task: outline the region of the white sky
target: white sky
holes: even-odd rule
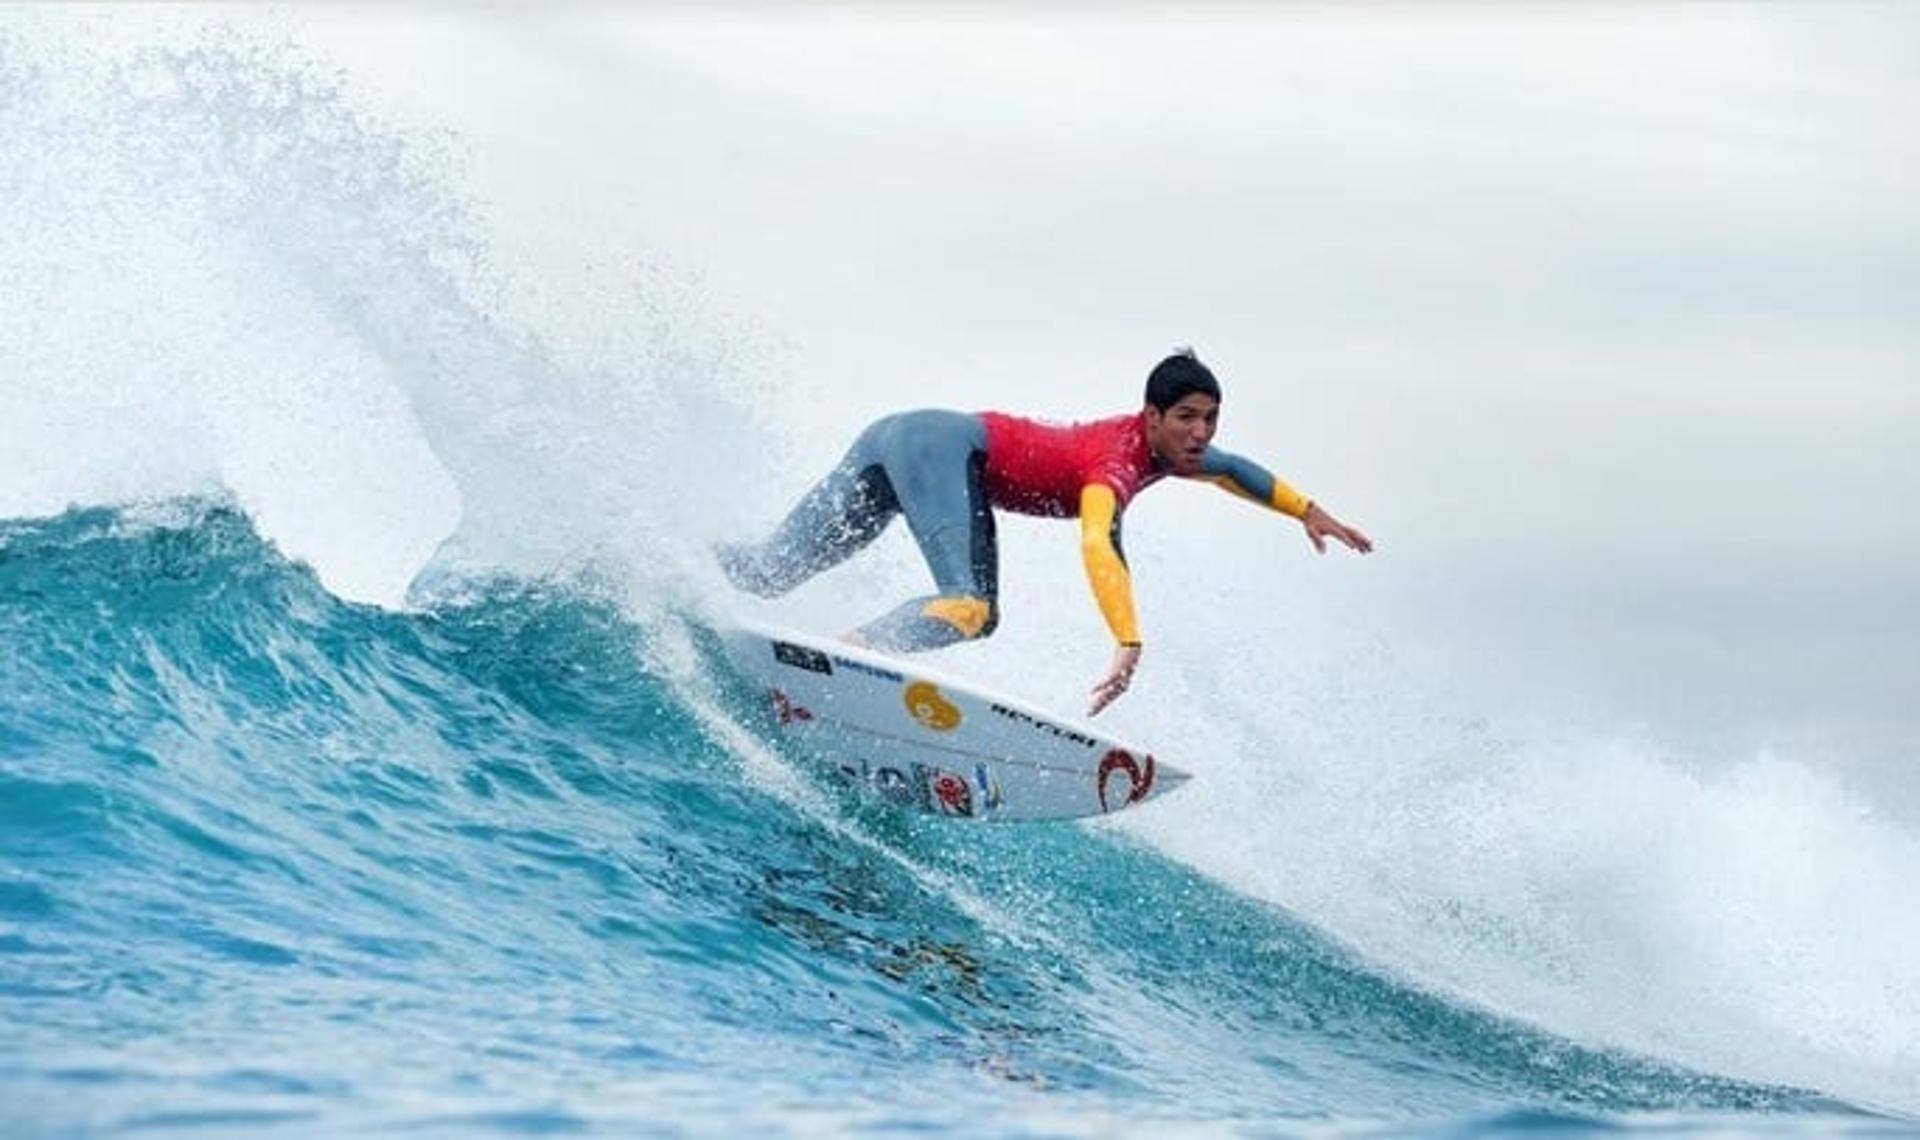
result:
[[[458,132],[505,254],[551,282],[593,258],[649,256],[699,278],[721,306],[787,342],[786,379],[824,405],[822,456],[869,415],[904,402],[1017,406],[1071,417],[1130,405],[1146,368],[1166,346],[1191,342],[1218,365],[1229,392],[1225,437],[1392,536],[1450,540],[1463,513],[1484,538],[1585,546],[1684,533],[1741,549],[1814,539],[1886,558],[1920,555],[1920,521],[1902,505],[1920,485],[1920,130],[1920,13],[1887,6],[1217,8],[1193,16],[1134,6],[1022,15],[938,7],[780,11],[588,8],[541,16],[465,11],[296,10],[296,40],[349,61],[351,78],[425,124]]]
[[[404,134],[450,140],[496,267],[536,292],[545,318],[620,324],[595,286],[660,270],[694,280],[720,322],[780,346],[765,364],[794,452],[764,508],[778,511],[869,417],[902,405],[999,406],[1071,418],[1132,406],[1147,367],[1172,345],[1195,344],[1228,388],[1222,444],[1265,462],[1380,541],[1360,603],[1406,602],[1458,624],[1562,625],[1566,642],[1598,647],[1616,625],[1674,628],[1750,648],[1755,699],[1856,700],[1886,711],[1920,680],[1920,510],[1920,8],[1827,4],[1092,7],[723,7],[82,9],[71,15],[133,40],[192,41],[206,21],[281,34],[344,79],[354,100]],[[1295,554],[1243,518],[1166,491],[1136,507],[1135,531],[1206,548],[1221,565]],[[1640,663],[1646,645],[1628,638],[1601,671],[1646,678],[1642,699],[1700,689]]]
[[[537,19],[420,13],[391,25],[329,10],[304,14],[305,40],[354,61],[354,77],[462,138],[507,253],[543,282],[567,282],[583,260],[645,255],[697,276],[716,304],[789,346],[774,364],[799,443],[775,511],[871,416],[902,405],[1003,406],[1072,418],[1132,405],[1147,367],[1172,344],[1194,343],[1227,385],[1222,444],[1261,459],[1380,540],[1373,563],[1297,581],[1292,541],[1172,491],[1139,504],[1129,546],[1209,550],[1204,565],[1273,564],[1273,597],[1376,613],[1411,604],[1425,620],[1489,639],[1466,656],[1559,691],[1616,691],[1623,716],[1701,723],[1815,722],[1834,751],[1887,767],[1881,786],[1911,789],[1909,698],[1920,672],[1920,173],[1920,10],[1893,5],[1501,5],[1011,9],[583,9]],[[1143,581],[1143,607],[1165,614],[1174,604]],[[1858,720],[1877,744],[1857,745],[1840,726]]]

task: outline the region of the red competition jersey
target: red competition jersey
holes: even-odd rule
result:
[[[1061,424],[992,412],[981,413],[987,435],[984,486],[994,507],[1023,513],[1055,517],[1074,517],[1080,513],[1080,493],[1085,486],[1098,483],[1112,489],[1122,509],[1136,493],[1162,477],[1146,440],[1143,411],[1084,423]]]

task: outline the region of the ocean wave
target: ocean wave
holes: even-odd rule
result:
[[[199,499],[139,510],[91,509],[0,525],[0,625],[9,647],[0,676],[0,984],[14,1029],[0,1055],[15,1118],[38,1132],[76,1124],[133,1129],[162,1109],[204,1126],[250,1113],[285,1127],[430,1120],[505,1132],[619,1116],[639,1102],[683,1103],[687,1121],[734,1119],[741,1090],[844,1122],[897,1111],[945,1122],[1014,1121],[1003,1087],[1164,1119],[1429,1119],[1518,1101],[1556,1108],[1814,1113],[1838,1107],[1809,1093],[1743,1084],[1573,1044],[1407,987],[1290,916],[1233,894],[1108,828],[976,829],[904,818],[834,793],[797,798],[765,783],[696,705],[753,727],[714,658],[685,676],[656,662],[658,634],[580,584],[494,581],[457,604],[406,614],[340,601],[266,542],[232,504]],[[897,1088],[939,1090],[931,1102],[894,1099]],[[596,1089],[625,1090],[607,1111]]]

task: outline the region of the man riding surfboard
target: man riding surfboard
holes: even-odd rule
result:
[[[929,409],[890,414],[865,429],[839,464],[799,501],[771,537],[759,544],[721,547],[721,566],[737,588],[766,598],[783,594],[864,548],[898,515],[903,515],[934,577],[937,593],[913,598],[855,631],[858,642],[888,652],[919,652],[990,635],[998,623],[995,508],[1039,516],[1080,519],[1082,557],[1095,600],[1118,645],[1109,670],[1092,691],[1091,716],[1128,690],[1143,648],[1121,538],[1121,514],[1135,495],[1167,476],[1205,480],[1302,522],[1307,538],[1324,554],[1328,537],[1362,554],[1373,549],[1367,536],[1339,520],[1259,465],[1213,446],[1221,399],[1219,382],[1190,349],[1162,360],[1149,374],[1142,410],[1090,422],[1062,425],[995,412],[968,413]]]

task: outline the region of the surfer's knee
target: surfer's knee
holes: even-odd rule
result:
[[[761,597],[775,597],[785,592],[783,586],[770,571],[764,558],[752,547],[728,544],[713,546],[713,553],[724,574],[732,585],[741,591]]]
[[[962,640],[973,640],[988,637],[997,627],[999,616],[996,599],[970,595],[940,596],[926,603],[921,615],[951,625]]]

